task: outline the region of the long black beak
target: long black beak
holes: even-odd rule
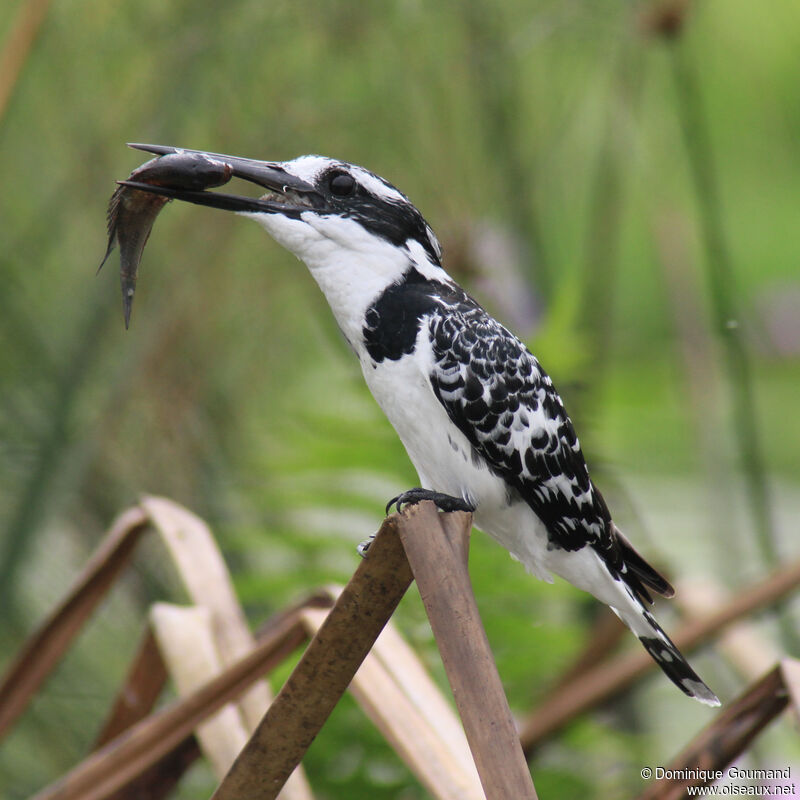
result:
[[[180,187],[181,182],[178,174],[174,186],[153,184],[128,180],[118,182],[122,185],[166,197],[235,212],[263,212],[290,215],[322,207],[323,199],[313,186],[286,171],[279,162],[260,161],[210,152],[167,146],[136,143],[129,143],[130,147],[159,155],[183,153],[202,155],[229,165],[234,176],[263,187],[272,194],[257,198],[244,196],[215,193]]]

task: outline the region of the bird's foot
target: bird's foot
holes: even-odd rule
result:
[[[473,512],[475,507],[462,498],[431,490],[420,488],[413,488],[404,492],[390,500],[386,507],[387,515],[392,505],[396,506],[398,512],[402,510],[403,506],[416,504],[424,500],[430,500],[436,505],[438,509],[445,512],[460,511]]]

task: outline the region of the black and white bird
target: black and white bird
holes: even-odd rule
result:
[[[591,481],[576,433],[552,381],[523,343],[491,316],[451,278],[442,266],[440,243],[419,211],[392,185],[364,168],[326,157],[304,156],[287,162],[266,162],[209,153],[203,154],[232,166],[233,175],[264,187],[269,192],[258,198],[131,183],[127,185],[169,197],[240,213],[257,221],[277,242],[303,260],[323,292],[343,334],[359,360],[368,387],[400,437],[419,476],[420,486],[394,499],[399,506],[430,497],[444,510],[474,510],[474,523],[501,544],[536,577],[552,583],[554,573],[610,606],[633,632],[665,673],[685,693],[708,705],[719,705],[718,699],[692,669],[648,610],[652,592],[669,597],[674,593],[669,583],[637,553],[613,522],[603,497]],[[134,145],[157,155],[192,151],[169,147]]]

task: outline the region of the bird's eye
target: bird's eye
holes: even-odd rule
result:
[[[347,196],[353,194],[356,186],[356,180],[349,174],[344,172],[340,172],[334,174],[330,179],[329,184],[330,190],[333,195],[341,197]]]

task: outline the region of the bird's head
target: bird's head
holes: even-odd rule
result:
[[[433,268],[439,266],[441,254],[439,243],[427,222],[406,196],[385,180],[362,167],[325,157],[313,155],[282,162],[262,161],[164,146],[134,144],[135,148],[160,155],[176,153],[198,153],[230,165],[233,176],[267,189],[266,193],[255,197],[131,182],[123,183],[170,198],[235,212],[254,218],[282,245],[307,263],[312,270],[368,257],[379,271],[381,263],[400,259],[428,262]]]

